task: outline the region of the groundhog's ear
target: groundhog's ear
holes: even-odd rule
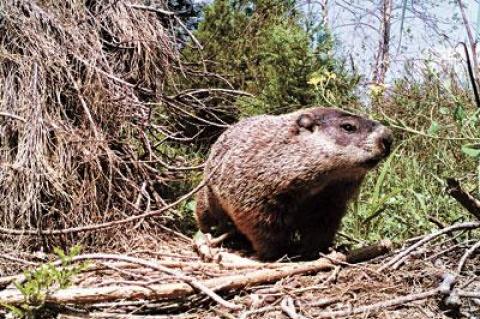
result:
[[[305,113],[306,114],[301,114],[297,119],[297,124],[300,128],[304,128],[312,132],[315,125],[315,121],[312,115],[311,114]]]

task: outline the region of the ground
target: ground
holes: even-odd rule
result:
[[[69,307],[60,307],[60,318],[127,318],[160,318],[330,318],[336,316],[346,318],[478,318],[480,314],[480,298],[467,297],[460,297],[458,307],[446,306],[444,296],[437,291],[447,273],[454,274],[465,251],[478,241],[471,239],[457,241],[457,236],[444,238],[440,237],[413,251],[397,270],[390,266],[381,271],[382,266],[405,249],[398,248],[389,254],[364,263],[352,265],[341,263],[329,270],[307,275],[288,276],[274,282],[256,284],[219,292],[222,299],[241,307],[237,311],[221,305],[197,290],[187,296],[181,295],[177,298],[148,298],[134,297],[130,300],[113,300],[84,303],[71,301]],[[201,282],[238,274],[249,276],[260,270],[276,271],[278,264],[261,264],[243,265],[226,261],[203,261],[195,251],[191,239],[173,230],[168,236],[138,238],[145,246],[128,254],[141,260],[156,263]],[[100,260],[94,256],[89,258],[91,268],[75,278],[74,286],[91,289],[116,287],[125,292],[135,287],[139,289],[179,282],[180,277],[150,268],[143,265],[116,260]],[[469,255],[460,275],[455,276],[455,287],[458,294],[469,292],[480,296],[480,253]],[[10,252],[8,256],[16,256],[19,260],[35,262],[36,256]],[[417,238],[403,246],[408,247],[421,238]],[[229,251],[223,247],[216,252]],[[11,260],[3,264],[15,264]],[[283,261],[286,266],[289,261]]]

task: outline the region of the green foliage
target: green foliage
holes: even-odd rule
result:
[[[480,126],[479,110],[473,105],[469,91],[465,91],[454,79],[439,79],[438,75],[430,71],[417,81],[410,79],[397,81],[386,99],[374,104],[372,116],[392,126],[396,136],[396,150],[378,170],[368,175],[358,199],[352,206],[351,211],[345,219],[343,231],[354,238],[371,241],[387,238],[399,241],[418,235],[430,232],[437,226],[429,221],[430,216],[449,224],[472,218],[457,202],[445,193],[445,178],[450,177],[461,178],[467,175],[469,179],[462,179],[462,186],[469,190],[478,190],[474,194],[479,198],[480,192],[479,156]]]
[[[25,278],[20,282],[15,283],[16,288],[21,292],[24,297],[24,301],[20,306],[6,305],[1,305],[10,311],[10,315],[16,318],[34,319],[35,318],[45,318],[51,315],[49,310],[45,303],[45,299],[47,295],[59,289],[63,289],[69,287],[72,283],[72,278],[85,269],[86,263],[72,265],[73,258],[79,254],[81,250],[81,246],[77,245],[72,247],[67,254],[62,250],[58,248],[54,248],[54,252],[59,258],[61,262],[61,266],[57,267],[51,263],[44,264],[36,269],[24,273]]]
[[[175,219],[175,224],[178,229],[189,236],[194,235],[197,230],[196,222],[194,213],[195,213],[196,202],[194,198],[192,198],[183,202],[175,213],[176,214]]]
[[[217,0],[205,8],[205,17],[195,35],[204,47],[200,52],[187,47],[183,52],[185,58],[193,63],[204,60],[209,72],[218,74],[228,81],[230,88],[239,89],[252,94],[256,97],[243,97],[238,100],[237,105],[241,112],[248,115],[266,113],[278,114],[314,104],[334,105],[338,106],[354,99],[352,91],[359,78],[348,76],[343,70],[339,62],[333,58],[333,41],[326,30],[321,30],[325,35],[320,43],[312,43],[313,38],[301,25],[301,13],[295,9],[295,1],[285,0],[265,0],[245,1]],[[189,78],[185,85],[191,87],[228,87],[225,82],[217,77],[203,77],[197,79]]]
[[[392,90],[383,85],[372,86],[368,93],[373,103],[370,115],[395,128],[397,148],[390,158],[376,171],[368,175],[358,199],[344,221],[344,232],[355,238],[371,241],[386,238],[400,241],[404,239],[431,231],[436,226],[429,221],[430,216],[449,223],[470,218],[460,206],[444,192],[445,178],[471,176],[463,182],[468,190],[476,189],[480,195],[480,137],[479,133],[480,112],[472,103],[470,95],[459,83],[455,74],[441,74],[428,64],[416,81],[414,76],[395,82]],[[347,74],[338,60],[333,57],[334,43],[329,33],[318,24],[314,28],[302,27],[302,16],[295,8],[295,1],[277,0],[235,1],[231,0],[216,0],[205,8],[204,19],[195,34],[204,47],[202,52],[186,47],[182,52],[188,62],[204,67],[210,76],[189,77],[181,83],[184,88],[219,87],[245,90],[255,96],[237,99],[236,105],[244,115],[267,113],[277,114],[314,104],[351,107],[355,105],[353,91],[359,78]],[[181,211],[184,216],[191,216],[193,203],[186,202]],[[306,30],[312,30],[322,36],[314,36]]]
[[[462,146],[462,151],[466,154],[476,159],[479,159],[480,161],[480,144],[467,144]]]

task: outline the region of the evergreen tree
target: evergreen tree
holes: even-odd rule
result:
[[[222,76],[226,81],[216,77],[189,78],[185,86],[192,87],[228,87],[246,91],[254,95],[254,98],[242,98],[237,101],[237,107],[245,114],[271,113],[276,114],[316,104],[329,105],[339,105],[353,99],[352,90],[358,78],[346,75],[338,61],[333,58],[332,53],[333,42],[330,36],[323,36],[321,42],[312,43],[313,36],[307,33],[301,22],[302,15],[295,7],[295,0],[253,0],[249,1],[217,0],[205,7],[203,20],[194,34],[204,47],[201,51],[186,47],[183,52],[187,61],[194,63],[203,60],[208,71]],[[327,30],[322,30],[322,34],[328,34]]]

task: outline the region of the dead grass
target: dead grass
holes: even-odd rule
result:
[[[163,205],[158,190],[164,177],[148,160],[146,139],[152,111],[151,101],[160,100],[162,87],[176,53],[161,18],[154,13],[128,7],[133,1],[58,0],[44,1],[24,1],[6,0],[0,6],[0,199],[0,226],[10,229],[59,229],[120,219],[145,209],[147,204],[153,208]],[[133,235],[132,224],[113,230],[52,238],[44,236],[39,238],[1,236],[18,247],[26,245],[35,248],[55,245],[68,246],[71,242],[122,245],[121,239]],[[142,224],[137,228],[149,227]]]

